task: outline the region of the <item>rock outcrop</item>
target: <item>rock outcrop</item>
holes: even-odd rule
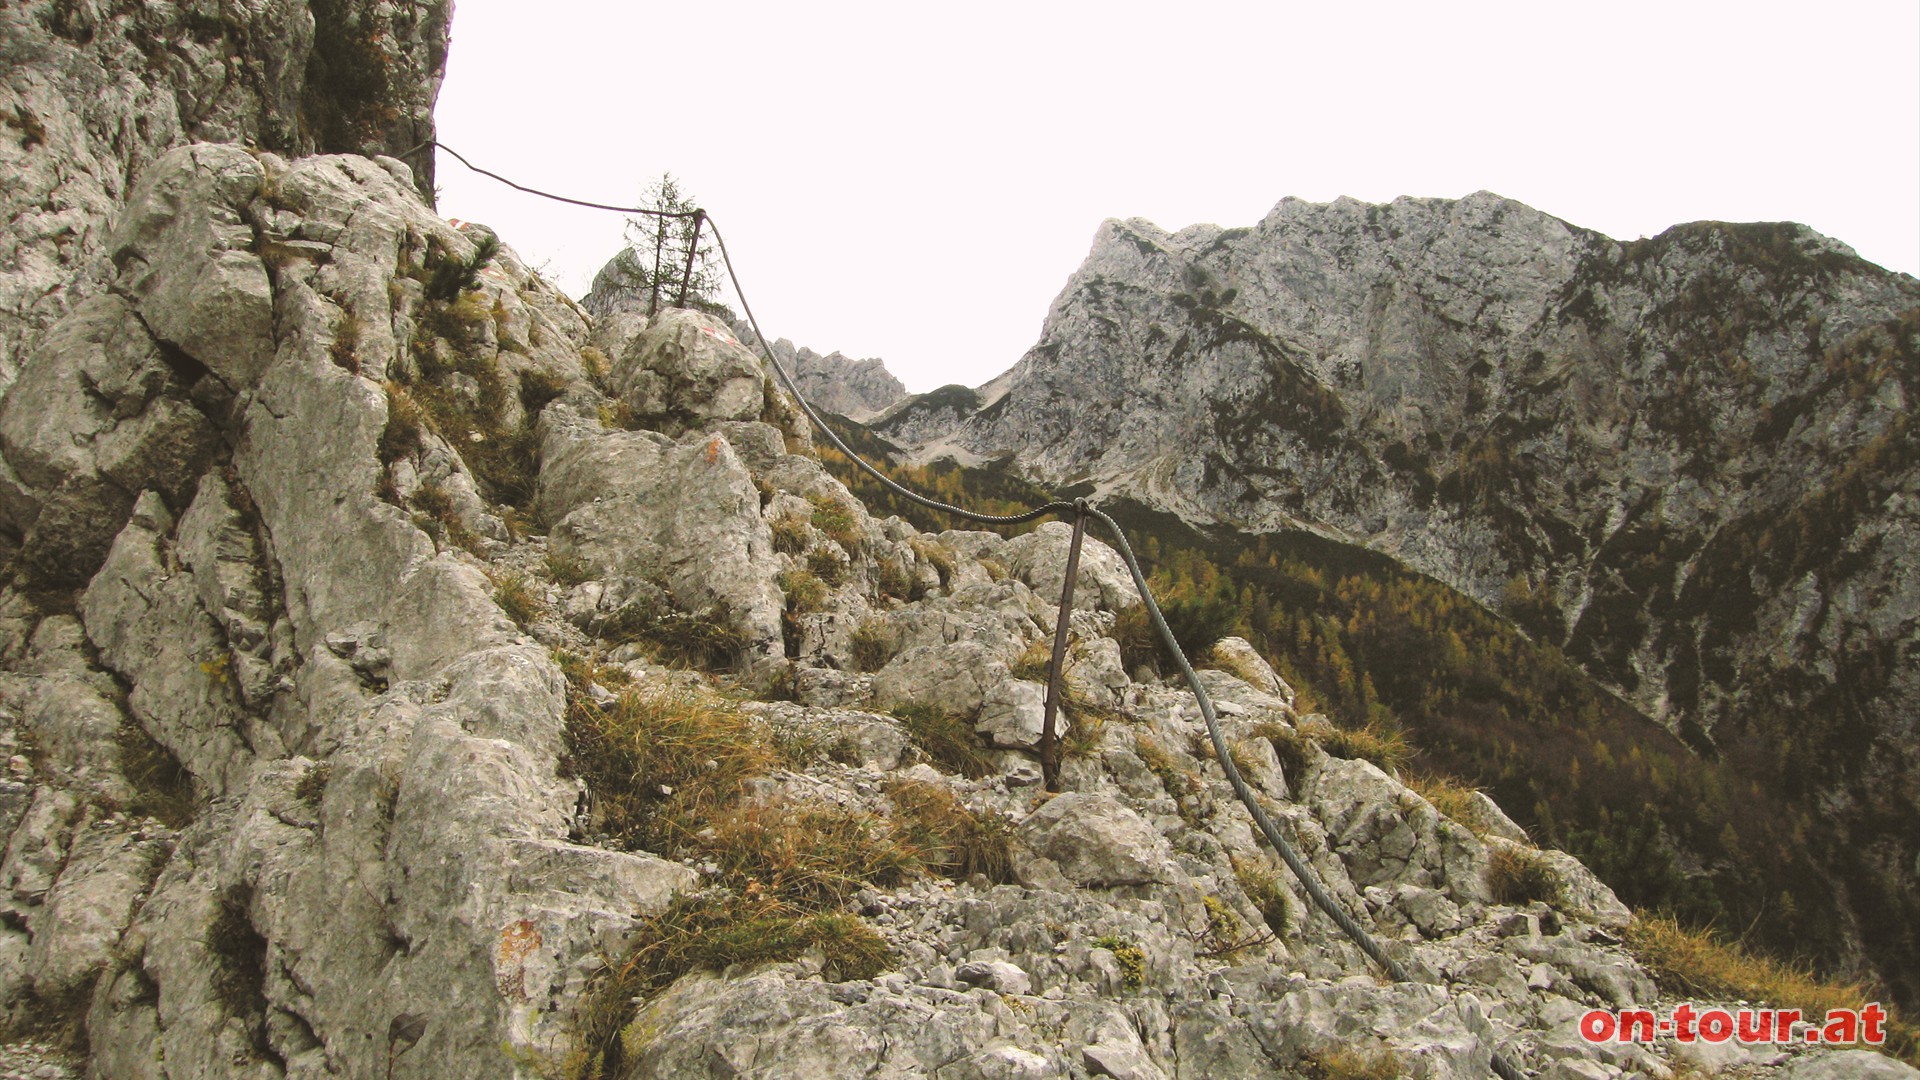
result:
[[[432,109],[444,68],[452,4],[442,0],[395,4],[350,0],[278,0],[249,4],[164,4],[35,0],[0,9],[0,169],[10,177],[0,199],[0,307],[0,388],[14,380],[28,345],[76,303],[101,291],[100,260],[112,219],[152,163],[169,149],[197,140],[232,142],[281,153],[348,152],[403,157],[421,194],[432,192]]]
[[[1864,262],[1845,246],[1798,225],[1695,223],[1624,245],[1484,191],[1460,200],[1400,199],[1390,204],[1282,202],[1254,228],[1195,226],[1171,235],[1141,220],[1109,221],[1051,311],[1040,342],[1009,372],[977,391],[951,388],[904,402],[873,422],[877,433],[917,454],[974,461],[1010,455],[1027,476],[1254,532],[1301,528],[1376,548],[1463,591],[1573,656],[1595,678],[1704,753],[1743,763],[1745,781],[1793,795],[1808,824],[1830,832],[1817,875],[1841,883],[1813,903],[1821,917],[1768,931],[1780,942],[1818,941],[1830,960],[1870,965],[1907,1000],[1919,1000],[1920,803],[1920,686],[1903,660],[1920,643],[1920,580],[1910,570],[1920,472],[1909,416],[1920,381],[1920,283]]]
[[[789,339],[779,338],[769,344],[775,357],[814,408],[864,422],[907,396],[904,385],[876,358],[853,360],[836,351],[823,356],[808,348],[795,346]],[[614,257],[597,273],[588,292],[580,301],[582,307],[599,321],[644,325],[651,309],[655,315],[665,302],[635,284],[635,275],[626,268],[624,252]],[[740,341],[753,342],[753,329],[744,319],[732,319],[731,331]]]

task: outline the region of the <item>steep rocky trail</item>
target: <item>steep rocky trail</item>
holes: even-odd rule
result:
[[[1809,948],[1834,963],[1869,968],[1911,1000],[1920,828],[1914,663],[1920,599],[1910,557],[1919,477],[1908,416],[1920,375],[1920,286],[1799,225],[1696,223],[1624,245],[1484,191],[1461,200],[1401,199],[1386,205],[1284,201],[1254,228],[1196,226],[1171,235],[1141,220],[1107,222],[1052,310],[1038,346],[978,394],[953,388],[906,402],[874,421],[875,431],[919,453],[982,460],[1010,454],[1023,475],[1254,532],[1302,528],[1379,550],[1464,592],[1574,657],[1593,677],[1708,756],[1735,762],[1745,779],[1795,804],[1783,829],[1818,835],[1818,874],[1796,874],[1795,893],[1818,887],[1818,899],[1779,903],[1780,882],[1738,912],[1779,949]],[[1696,853],[1731,902],[1757,888],[1742,850],[1784,860],[1757,831],[1723,850]]]
[[[85,1047],[88,1075],[107,1077],[929,1075],[961,1077],[1307,1075],[1347,1056],[1428,1077],[1483,1077],[1494,1047],[1546,1076],[1663,1072],[1674,1047],[1588,1046],[1574,1025],[1586,1008],[1662,1004],[1656,985],[1620,943],[1631,916],[1575,859],[1534,849],[1489,801],[1470,799],[1448,816],[1385,770],[1323,749],[1324,730],[1252,651],[1229,644],[1204,676],[1250,776],[1336,896],[1426,982],[1384,984],[1264,852],[1204,746],[1193,696],[1126,671],[1114,632],[1133,590],[1114,552],[1092,543],[1080,567],[1070,665],[1072,751],[1056,796],[1038,785],[1036,649],[1050,631],[1066,563],[1063,525],[1011,539],[876,520],[813,457],[793,405],[725,327],[692,311],[591,320],[479,227],[454,228],[427,209],[398,159],[277,154],[202,143],[164,153],[145,170],[102,247],[101,283],[37,338],[0,410],[13,577],[0,599],[0,704],[14,752],[0,790],[0,997],[13,1026]],[[818,936],[717,971],[692,963],[634,1003],[617,991],[667,918],[768,910],[769,897],[809,896],[806,916],[766,925],[880,943],[854,961]],[[664,702],[718,726],[685,775],[610,773],[592,750],[610,722]],[[889,857],[845,887],[791,869],[795,822]],[[1849,1060],[1798,1045],[1761,1053],[1714,1047],[1715,1062],[1800,1077],[1831,1075]],[[970,866],[924,829],[928,805],[997,842]],[[675,802],[747,758],[724,798]]]
[[[0,1073],[111,1078],[754,1076],[1123,1077],[1352,1075],[1485,1076],[1494,1049],[1545,1078],[1671,1075],[1688,1059],[1730,1075],[1913,1077],[1890,1058],[1829,1049],[1586,1045],[1576,1023],[1588,1008],[1673,1004],[1626,945],[1640,925],[1576,859],[1539,849],[1485,796],[1406,784],[1309,711],[1245,642],[1222,641],[1201,672],[1242,767],[1337,900],[1422,981],[1384,982],[1264,851],[1206,747],[1194,696],[1122,662],[1123,619],[1138,598],[1114,552],[1090,543],[1077,578],[1061,793],[1039,782],[1040,672],[1067,566],[1063,524],[1011,538],[878,519],[822,467],[794,405],[730,328],[694,311],[581,310],[482,227],[443,221],[423,199],[450,5],[322,0],[215,5],[42,1],[0,7],[5,230],[0,230],[0,728]],[[897,390],[881,369],[775,345],[808,386],[849,382],[841,411],[880,410]]]

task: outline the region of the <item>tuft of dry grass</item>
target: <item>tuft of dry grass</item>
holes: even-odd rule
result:
[[[1561,881],[1539,852],[1510,845],[1498,845],[1491,849],[1485,875],[1487,885],[1495,903],[1522,905],[1537,901],[1557,903],[1561,896]]]
[[[598,382],[607,378],[610,371],[611,364],[603,351],[594,346],[588,345],[580,348],[579,355],[583,369],[590,378]]]
[[[896,825],[905,841],[917,851],[924,868],[961,882],[979,872],[995,883],[1011,883],[1011,826],[997,815],[981,815],[967,808],[944,786],[927,782],[901,779],[888,784],[887,793],[896,810]]]
[[[411,453],[419,446],[426,427],[426,419],[423,410],[407,389],[397,382],[389,381],[384,386],[388,404],[388,417],[378,444],[380,461],[390,464]]]
[[[1107,723],[1120,718],[1124,714],[1088,699],[1068,686],[1063,691],[1062,712],[1070,723],[1062,740],[1063,758],[1092,757],[1098,753],[1102,744]]]
[[[817,578],[829,588],[836,588],[846,583],[851,573],[850,562],[826,546],[815,549],[806,556],[807,569]]]
[[[129,812],[152,817],[170,828],[182,828],[192,819],[196,807],[192,776],[173,754],[151,737],[144,728],[130,720],[123,723],[116,733],[119,766],[135,792]]]
[[[951,546],[940,540],[915,537],[909,543],[917,558],[932,566],[935,570],[942,588],[947,587],[958,567],[958,555]]]
[[[1215,647],[1208,650],[1206,661],[1209,666],[1233,676],[1250,685],[1259,688],[1263,681],[1261,674],[1238,658],[1221,655],[1216,643]]]
[[[569,769],[586,783],[594,799],[596,826],[614,847],[669,851],[702,827],[708,813],[739,798],[744,782],[779,765],[781,758],[770,732],[728,700],[708,692],[684,688],[628,687],[607,705],[594,705],[585,693],[573,694],[567,726]]]
[[[1412,758],[1414,750],[1401,732],[1378,724],[1370,724],[1362,728],[1342,728],[1322,719],[1304,720],[1296,730],[1312,740],[1329,754],[1339,758],[1368,760],[1389,774],[1395,773]]]
[[[1014,678],[1045,683],[1050,672],[1052,651],[1052,637],[1047,636],[1030,643],[1012,665],[1011,673]]]
[[[593,579],[593,569],[587,561],[579,556],[562,554],[551,550],[544,556],[544,567],[550,579],[563,586],[576,586]]]
[[[881,595],[906,600],[913,600],[921,598],[914,594],[918,591],[924,594],[924,590],[916,590],[917,580],[914,576],[893,559],[884,559],[879,562],[876,588]]]
[[[780,572],[777,576],[777,583],[786,598],[786,608],[794,614],[817,612],[825,607],[830,594],[829,584],[810,570],[797,568]]]
[[[1135,603],[1118,611],[1113,629],[1113,636],[1119,647],[1124,668],[1130,673],[1145,668],[1157,674],[1159,670],[1161,640],[1144,604]]]
[[[812,496],[813,511],[811,517],[811,524],[837,543],[850,555],[858,551],[864,539],[856,512],[843,501],[833,496]]]
[[[851,660],[856,670],[862,672],[876,672],[889,660],[890,644],[887,636],[879,621],[868,620],[861,623],[850,635]]]
[[[1294,727],[1275,722],[1266,722],[1253,727],[1253,735],[1267,740],[1273,748],[1284,775],[1290,783],[1297,783],[1311,764],[1318,743],[1305,733]]]
[[[542,611],[544,606],[532,581],[524,574],[514,571],[501,571],[489,574],[494,584],[494,599],[506,615],[524,631],[529,629]]]
[[[320,762],[311,766],[303,773],[293,788],[293,794],[310,808],[317,811],[322,804],[325,792],[330,781],[333,768],[331,762]]]
[[[1169,750],[1150,735],[1142,734],[1136,737],[1134,749],[1136,754],[1142,761],[1160,780],[1167,793],[1176,799],[1192,793],[1199,788],[1199,777],[1195,772],[1180,765]]]
[[[1304,1075],[1314,1080],[1397,1080],[1408,1075],[1405,1064],[1389,1046],[1369,1050],[1350,1045],[1337,1045],[1313,1053],[1302,1063]]]
[[[1480,790],[1444,773],[1413,774],[1405,780],[1407,786],[1422,797],[1443,816],[1470,828],[1475,819],[1473,796]]]
[[[416,526],[435,540],[436,544],[450,544],[481,555],[483,550],[479,537],[466,527],[459,514],[449,493],[436,482],[423,482],[414,492],[411,501],[414,508],[413,520]]]
[[[642,644],[657,661],[671,666],[712,671],[725,670],[737,664],[749,641],[725,604],[716,604],[700,611],[679,611],[665,604],[636,603],[622,610],[599,626],[599,635],[611,642]]]
[[[803,518],[788,514],[782,514],[769,521],[769,526],[775,551],[783,554],[798,555],[806,550],[810,533],[808,522]]]
[[[1288,899],[1276,873],[1257,863],[1237,861],[1233,863],[1236,878],[1246,896],[1261,913],[1263,920],[1271,932],[1278,938],[1285,933],[1288,910]]]
[[[570,386],[569,380],[561,374],[538,368],[531,368],[518,373],[518,395],[523,409],[529,418],[535,416],[548,404],[564,395]]]
[[[866,885],[898,886],[922,868],[917,852],[882,819],[868,813],[821,805],[750,804],[717,816],[691,841],[717,868],[718,880],[744,897],[770,895],[805,911],[826,910],[842,905],[853,892]]]
[[[360,374],[361,364],[358,353],[363,330],[360,320],[354,314],[343,310],[334,322],[332,339],[328,348],[329,359],[337,366],[353,374]]]
[[[1820,1023],[1832,1009],[1858,1009],[1881,998],[1872,986],[1863,983],[1828,981],[1817,977],[1809,968],[1747,953],[1739,945],[1723,941],[1706,929],[1688,929],[1666,914],[1639,915],[1625,934],[1627,948],[1647,969],[1664,990],[1683,996],[1760,1002],[1776,1008],[1798,1008],[1809,1021]],[[1889,1015],[1886,1046],[1864,1049],[1881,1049],[1920,1067],[1920,1029]]]
[[[970,721],[953,715],[934,705],[923,703],[910,703],[893,708],[892,714],[901,720],[910,738],[937,766],[971,779],[987,776],[994,772],[994,763]]]

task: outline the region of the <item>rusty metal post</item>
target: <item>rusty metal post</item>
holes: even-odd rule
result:
[[[1062,702],[1062,675],[1069,634],[1079,559],[1084,539],[1087,517],[1084,498],[1075,501],[1076,517],[1066,565],[1065,578],[1050,661],[1043,725],[1038,748],[1046,790],[1058,793],[1061,759],[1060,743],[1057,731],[1057,718]]]
[[[696,208],[694,212],[694,225],[688,249],[687,256],[679,291],[675,306],[684,308],[697,253],[700,234],[705,218],[704,210]]]
[[[649,320],[657,314],[660,279],[660,266],[663,256],[665,232],[668,227],[667,220],[663,217],[656,217],[656,249],[652,271],[649,276],[650,286],[650,298],[648,314]]]

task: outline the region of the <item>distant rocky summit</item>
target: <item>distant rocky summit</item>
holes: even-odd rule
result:
[[[1351,750],[1244,641],[1223,641],[1201,660],[1236,760],[1342,908],[1375,932],[1418,981],[1385,982],[1261,845],[1209,748],[1192,691],[1128,671],[1118,637],[1140,600],[1115,551],[1092,539],[1079,565],[1065,670],[1068,752],[1057,793],[1044,790],[1033,750],[1043,660],[1068,567],[1065,523],[1010,537],[878,519],[822,466],[796,405],[728,325],[696,310],[591,315],[545,282],[485,227],[441,220],[400,157],[273,148],[248,127],[133,138],[70,133],[60,151],[120,176],[50,234],[34,214],[4,230],[52,284],[7,323],[19,346],[0,410],[0,761],[1,1069],[131,1080],[317,1078],[874,1076],[988,1078],[1396,1075],[1480,1080],[1496,1051],[1543,1078],[1667,1074],[1683,1060],[1787,1078],[1920,1075],[1887,1057],[1825,1048],[1588,1044],[1577,1024],[1588,1009],[1709,1004],[1628,948],[1645,927],[1571,855],[1536,848],[1490,799],[1430,795]],[[50,85],[154,26],[151,80],[205,105],[196,47],[257,93],[275,68],[249,44],[334,32],[421,65],[389,69],[398,102],[431,101],[444,46],[444,6],[271,5],[276,22],[251,28],[164,5],[32,4],[8,8],[7,85]],[[331,87],[290,130],[368,131],[352,77],[307,59]]]
[[[788,339],[782,338],[770,343],[776,357],[792,376],[799,390],[816,407],[859,421],[868,420],[907,396],[906,387],[876,358],[854,360],[837,351],[823,355],[804,347],[795,348]]]

